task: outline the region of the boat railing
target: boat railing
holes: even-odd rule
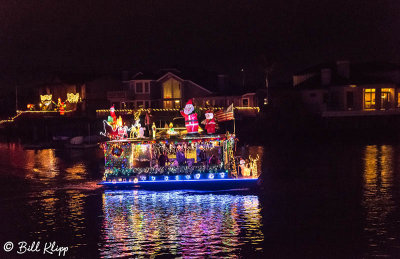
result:
[[[120,177],[124,176],[131,177],[129,176],[148,175],[187,175],[201,173],[212,173],[227,172],[227,171],[221,163],[221,165],[205,166],[206,165],[198,166],[179,166],[175,167],[171,166],[157,167],[132,168],[105,168],[105,177]]]

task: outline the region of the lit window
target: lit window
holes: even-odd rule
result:
[[[180,82],[176,80],[171,78],[163,83],[163,90],[164,108],[175,108],[173,107],[179,108],[180,106],[180,101],[179,103],[175,103],[175,101],[180,99],[181,97],[181,84]]]
[[[173,102],[171,101],[164,101],[164,106],[163,104],[164,108],[168,109],[173,108]]]
[[[400,92],[398,92],[397,95],[397,107],[400,107]]]
[[[364,108],[365,110],[374,109],[376,108],[375,103],[375,93],[376,89],[372,88],[368,88],[364,89]]]
[[[392,99],[391,101],[392,97],[391,93],[395,91],[394,90],[393,88],[381,88],[381,110],[384,110],[392,108],[392,103],[391,105]]]

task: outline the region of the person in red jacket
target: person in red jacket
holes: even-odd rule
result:
[[[181,115],[185,118],[185,124],[187,131],[188,134],[191,134],[198,133],[198,123],[197,112],[196,112],[191,99],[186,103],[184,110],[181,111]]]
[[[216,124],[213,111],[209,110],[207,110],[205,114],[206,119],[201,123],[204,124],[205,124],[205,129],[206,127],[207,134],[214,134],[216,129]]]

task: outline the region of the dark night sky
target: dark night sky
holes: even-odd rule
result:
[[[129,68],[153,68],[179,66],[200,67],[232,74],[239,73],[241,67],[258,74],[265,59],[276,64],[276,74],[283,76],[317,63],[345,58],[353,61],[376,60],[399,61],[400,25],[400,1],[336,0],[321,0],[303,1],[299,0],[231,1],[142,1],[44,1],[14,1],[2,0],[0,4],[0,68],[4,71],[74,71],[78,72],[91,71],[116,71]]]

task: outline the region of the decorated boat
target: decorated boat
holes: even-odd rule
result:
[[[255,187],[258,179],[257,162],[254,158],[246,163],[244,158],[235,157],[237,140],[234,133],[216,134],[216,123],[211,110],[206,111],[207,116],[203,123],[212,123],[205,126],[207,134],[199,134],[198,112],[194,115],[193,105],[189,101],[182,113],[185,119],[185,125],[186,131],[175,131],[172,127],[160,128],[152,127],[148,130],[141,128],[137,114],[135,116],[135,127],[128,128],[121,123],[121,118],[116,118],[113,108],[106,124],[111,129],[108,134],[106,129],[103,133],[113,139],[102,144],[105,157],[105,171],[101,185],[116,188],[127,187],[132,188],[181,188],[222,189]],[[145,131],[149,132],[146,137]]]

